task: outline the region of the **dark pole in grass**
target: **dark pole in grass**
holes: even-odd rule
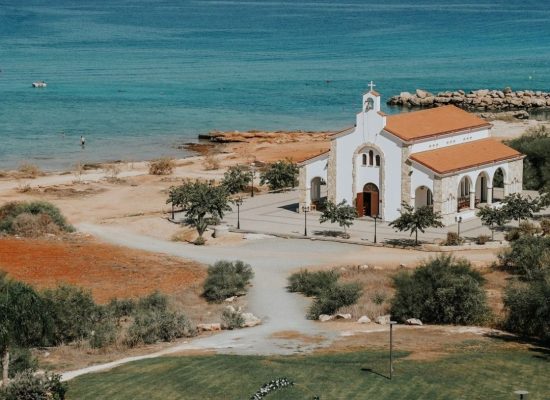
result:
[[[304,212],[304,236],[307,236],[307,213],[310,211],[309,206],[308,206],[304,204],[302,207],[302,211]]]
[[[171,215],[173,221],[174,219],[174,204],[172,201],[171,206]]]
[[[456,216],[455,219],[457,223],[458,227],[457,225],[457,231],[459,241],[460,239],[460,225],[462,221],[462,217],[460,216]]]
[[[375,215],[373,216],[374,220],[374,243],[377,243],[377,220],[379,217],[379,215]]]
[[[237,224],[237,229],[240,229],[240,207],[243,203],[243,201],[242,197],[239,196],[235,201],[235,203],[237,207],[237,215],[238,219]]]
[[[390,321],[390,380],[392,380],[393,372],[393,325],[397,324],[397,322],[395,321]]]
[[[521,400],[526,400],[527,398],[527,394],[530,392],[523,390],[517,390],[513,393],[517,395],[518,395],[518,399]]]

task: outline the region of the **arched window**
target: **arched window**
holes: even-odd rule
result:
[[[366,166],[367,164],[367,156],[366,154],[362,154],[362,165]]]
[[[380,155],[376,155],[375,159],[375,163],[378,168],[380,165]]]
[[[374,165],[374,153],[371,149],[369,152],[369,165],[372,166]]]

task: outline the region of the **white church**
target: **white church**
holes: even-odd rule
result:
[[[330,150],[299,163],[299,182],[300,204],[314,209],[325,199],[338,203],[345,200],[356,208],[359,216],[378,217],[388,222],[400,216],[401,203],[405,202],[416,207],[429,206],[441,214],[445,225],[453,224],[458,216],[465,220],[474,218],[477,207],[495,204],[506,195],[522,191],[523,155],[490,136],[491,124],[476,116],[451,105],[394,115],[387,115],[380,111],[381,97],[374,89],[371,81],[371,90],[363,95],[362,110],[357,114],[355,127],[332,134]]]

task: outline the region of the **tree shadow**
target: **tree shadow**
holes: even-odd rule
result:
[[[533,357],[545,361],[550,362],[550,343],[537,339],[527,337],[519,336],[507,333],[488,333],[483,336],[509,343],[516,343],[520,344],[527,345],[529,351],[534,353]]]
[[[423,242],[419,240],[417,245],[414,240],[415,239],[386,239],[384,243],[395,246],[406,247],[419,247]]]
[[[299,212],[299,203],[289,203],[291,204],[287,204],[277,207],[279,208],[294,212]]]
[[[326,230],[318,231],[320,230],[312,232],[317,236],[332,237],[334,237],[348,239],[350,237],[348,233],[341,231],[330,230]]]

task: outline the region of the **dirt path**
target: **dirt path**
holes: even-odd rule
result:
[[[288,293],[285,288],[288,274],[299,267],[367,263],[390,267],[403,263],[413,265],[430,256],[429,253],[405,250],[358,246],[339,243],[268,238],[246,241],[241,245],[206,247],[199,247],[183,243],[169,242],[130,232],[120,227],[86,224],[80,224],[79,229],[107,242],[138,249],[169,254],[204,263],[211,263],[223,259],[232,260],[239,259],[251,264],[255,273],[253,284],[247,297],[249,302],[248,310],[263,319],[263,324],[257,327],[232,331],[225,331],[219,334],[194,340],[188,343],[180,344],[152,354],[128,358],[64,373],[63,379],[68,380],[83,374],[105,370],[130,362],[195,349],[212,349],[222,353],[247,354],[290,354],[308,351],[316,347],[327,345],[339,333],[325,330],[318,324],[304,318],[309,300],[297,295]],[[495,255],[490,252],[477,251],[460,254],[473,261],[484,262],[492,260]],[[292,331],[308,337],[315,336],[325,337],[320,341],[305,341],[301,338],[277,337],[277,332]]]

